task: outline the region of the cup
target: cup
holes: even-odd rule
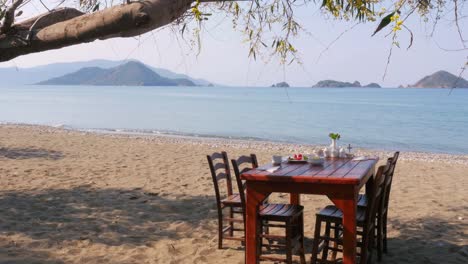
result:
[[[324,150],[322,149],[318,149],[320,150],[314,150],[315,153],[316,151],[317,156],[322,157],[326,156],[325,155]]]
[[[339,157],[342,158],[346,158],[347,157],[346,152],[347,151],[343,148],[340,148],[339,153]]]
[[[328,157],[327,158],[331,156],[331,152],[330,149],[326,148],[323,149],[324,157]]]
[[[278,165],[281,164],[282,160],[282,156],[278,155],[274,155],[273,157],[272,155],[272,162],[274,165]]]

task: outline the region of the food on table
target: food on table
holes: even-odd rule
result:
[[[287,158],[291,161],[307,161],[308,159],[308,157],[307,156],[300,153],[299,154],[295,154],[291,157]]]

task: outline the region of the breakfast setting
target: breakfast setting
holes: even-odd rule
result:
[[[356,157],[351,152],[353,148],[349,143],[347,147],[340,147],[337,142],[342,136],[338,133],[330,133],[329,136],[331,140],[331,145],[326,147],[314,149],[309,153],[298,153],[287,156],[276,155],[272,156],[272,164],[275,166],[279,166],[282,162],[291,163],[308,163],[314,166],[323,166],[326,159],[351,159],[355,161],[360,161],[364,160],[375,159],[375,158],[364,156],[360,156]]]

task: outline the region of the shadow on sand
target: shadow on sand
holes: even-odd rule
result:
[[[157,193],[145,193],[141,190],[109,189],[92,189],[85,186],[72,189],[51,189],[38,192],[0,192],[0,214],[2,218],[0,222],[0,234],[10,234],[21,233],[33,239],[49,239],[57,242],[75,240],[88,240],[94,243],[100,243],[108,245],[116,245],[129,244],[140,245],[163,238],[175,239],[179,237],[178,233],[197,228],[205,228],[208,233],[217,231],[203,225],[207,222],[216,219],[214,197],[209,196],[203,197],[196,196],[187,198],[175,199],[160,198]]]
[[[397,220],[391,221],[391,228],[400,232],[399,236],[388,238],[388,254],[384,254],[381,262],[377,262],[377,251],[373,251],[373,263],[392,264],[468,264],[468,246],[466,243],[466,235],[463,233],[468,227],[466,223],[450,223],[442,219],[434,217],[416,219],[405,222]],[[339,254],[338,259],[335,263],[342,263],[341,254]]]
[[[389,255],[384,255],[384,259],[383,263],[409,263],[432,264],[443,264],[468,263],[468,244],[466,231],[468,227],[466,220],[452,219],[454,220],[449,222],[445,219],[434,217],[426,217],[405,222],[394,220],[390,222],[392,229],[398,230],[400,234],[395,237],[389,238],[388,245]],[[452,209],[462,212],[468,209],[454,208]]]
[[[33,247],[18,247],[8,244],[8,237],[12,235],[22,235],[33,239],[57,244],[73,241],[87,241],[111,246],[128,245],[140,246],[164,239],[190,238],[195,234],[203,234],[202,238],[210,241],[216,237],[216,220],[215,199],[211,196],[193,196],[176,199],[161,197],[156,193],[146,193],[139,189],[96,189],[85,185],[71,189],[49,189],[38,192],[20,191],[0,192],[0,235],[5,239],[0,245],[0,263],[61,263],[60,261],[51,259],[47,253]],[[443,263],[468,263],[468,249],[466,238],[467,222],[455,219],[451,222],[435,217],[407,220],[391,220],[391,230],[398,230],[398,234],[389,238],[389,254],[384,256],[383,263],[407,263],[436,264]],[[306,239],[306,251],[308,260],[310,260],[311,239]],[[16,256],[15,261],[5,262],[4,260]],[[22,257],[22,250],[27,250],[28,254]],[[451,208],[463,212],[466,208]]]
[[[63,158],[64,157],[63,153],[56,151],[44,149],[30,148],[0,148],[0,157],[2,157],[10,159],[16,159],[21,160],[25,159],[40,158],[52,160],[58,160]]]
[[[45,252],[39,251],[35,251],[31,249],[19,248],[14,245],[5,245],[0,247],[0,264],[43,264],[65,264],[65,262],[58,260],[53,259],[53,257],[49,254]]]

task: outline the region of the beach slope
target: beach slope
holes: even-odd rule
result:
[[[0,130],[0,263],[236,263],[243,263],[243,250],[239,243],[229,242],[226,250],[217,250],[217,229],[215,199],[205,154],[226,149],[231,158],[242,154],[257,153],[260,163],[268,163],[272,154],[286,154],[295,151],[306,151],[307,147],[273,144],[265,142],[251,142],[147,136],[108,135],[33,126],[1,125]],[[396,171],[392,192],[389,219],[389,253],[381,263],[468,263],[468,195],[468,157],[463,156],[403,153]],[[307,252],[310,256],[315,214],[321,208],[330,203],[326,198],[318,196],[302,196],[305,207],[305,228],[308,245]],[[276,193],[274,199],[286,201],[288,196]],[[382,159],[391,153],[378,152]]]

